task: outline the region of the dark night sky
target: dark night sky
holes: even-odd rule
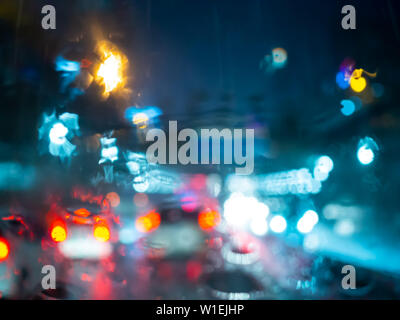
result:
[[[127,54],[131,62],[130,72],[134,79],[131,85],[142,93],[141,98],[135,101],[143,105],[158,105],[172,118],[196,117],[198,112],[206,119],[214,117],[211,111],[222,107],[221,97],[228,95],[231,99],[226,107],[232,114],[241,115],[255,111],[249,97],[258,96],[261,101],[257,110],[272,126],[279,126],[281,117],[294,117],[301,127],[315,129],[326,121],[342,121],[339,103],[344,96],[336,86],[335,75],[342,60],[351,56],[359,66],[371,71],[379,69],[381,82],[386,86],[389,94],[398,83],[399,62],[398,57],[400,44],[398,24],[398,4],[394,1],[381,1],[369,0],[345,2],[341,1],[272,1],[254,0],[248,1],[228,0],[108,1],[95,0],[79,1],[38,1],[24,2],[20,26],[16,30],[17,20],[3,22],[1,33],[9,38],[3,45],[5,63],[9,69],[15,66],[19,83],[24,83],[23,91],[30,87],[37,105],[28,107],[21,93],[15,110],[10,112],[20,120],[23,113],[30,111],[33,118],[43,111],[44,105],[51,105],[56,74],[51,70],[54,57],[71,44],[67,40],[83,34],[82,44],[86,41],[93,20],[98,21],[105,35],[116,34],[115,41]],[[259,69],[259,62],[273,47],[284,47],[288,53],[287,67],[268,76]],[[45,4],[55,4],[57,11],[57,31],[45,31],[40,28],[40,7]],[[345,4],[354,4],[357,10],[357,31],[345,31],[341,29],[341,7]],[[22,71],[29,68],[36,75],[31,82]],[[7,130],[10,126],[8,120],[4,123]]]

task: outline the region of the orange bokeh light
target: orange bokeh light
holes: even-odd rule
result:
[[[137,218],[136,222],[136,226],[137,230],[141,232],[146,233],[156,230],[159,226],[161,222],[161,218],[158,212],[153,211],[143,216]]]
[[[220,214],[216,211],[210,210],[206,210],[199,213],[198,220],[198,221],[200,228],[206,231],[212,230],[215,227],[220,223],[221,219]]]
[[[81,208],[76,210],[75,209],[74,214],[75,214],[82,217],[87,217],[91,214],[89,210],[88,212],[88,210],[84,208]]]
[[[115,192],[111,192],[106,195],[106,199],[111,203],[109,204],[113,207],[115,207],[119,206],[120,202],[120,196]]]

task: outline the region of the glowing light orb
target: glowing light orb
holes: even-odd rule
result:
[[[138,231],[144,233],[152,232],[158,228],[161,222],[161,218],[158,212],[153,211],[143,216],[137,218],[135,226]]]
[[[60,145],[64,144],[66,141],[66,135],[67,135],[69,131],[67,127],[66,127],[61,123],[59,122],[54,124],[49,133],[49,137],[51,142],[55,144]]]
[[[339,87],[340,88],[344,90],[348,88],[350,85],[349,80],[346,76],[345,72],[341,71],[337,73],[336,78],[336,82]]]
[[[61,226],[55,226],[51,231],[51,238],[52,238],[54,242],[62,242],[66,240],[67,236],[67,232],[65,228]]]
[[[367,84],[366,79],[363,77],[355,78],[357,77],[352,76],[350,82],[351,89],[355,92],[359,93],[363,91],[366,88]]]
[[[328,179],[329,175],[329,174],[332,170],[334,165],[332,159],[328,156],[321,156],[316,161],[313,173],[315,179],[319,181],[324,181]]]
[[[281,48],[275,48],[268,54],[266,54],[260,62],[260,69],[268,73],[273,72],[278,69],[279,69],[283,68],[286,64],[287,60],[287,53],[285,49]]]
[[[273,217],[270,222],[270,227],[273,232],[277,233],[281,233],[285,231],[287,227],[287,223],[285,218],[283,216],[277,215]]]
[[[221,220],[220,214],[218,212],[210,210],[206,210],[206,211],[201,212],[198,217],[198,222],[201,229],[207,231],[211,230],[219,224]]]
[[[132,120],[133,124],[139,127],[139,129],[145,129],[149,120],[149,118],[146,113],[145,113],[139,112],[141,113],[137,113],[134,115]]]
[[[311,232],[316,224],[318,223],[319,218],[317,213],[313,210],[307,210],[299,220],[297,224],[297,230],[303,234]]]
[[[253,219],[250,224],[250,229],[252,233],[258,236],[262,236],[268,233],[268,224],[266,220],[267,219]]]
[[[255,197],[251,197],[245,196],[240,193],[233,193],[224,203],[224,216],[228,224],[235,227],[243,228],[247,226],[253,219],[261,220],[265,219],[269,215],[270,211],[269,207],[265,204],[258,201]]]
[[[196,197],[188,195],[183,197],[180,202],[181,202],[181,208],[186,212],[193,212],[197,207],[198,206]]]
[[[358,145],[357,157],[359,161],[362,165],[367,165],[371,164],[374,160],[375,158],[375,154],[379,149],[378,145],[376,143],[372,138],[368,137],[365,138],[360,140],[359,144]]]
[[[123,83],[122,64],[122,60],[120,56],[109,52],[105,52],[104,54],[106,58],[99,68],[97,74],[98,77],[101,78],[103,83],[105,87],[105,93],[109,93],[116,89],[119,85]]]
[[[287,53],[285,49],[281,48],[276,48],[272,50],[272,61],[274,66],[279,68],[284,66],[286,64],[287,58]]]
[[[0,239],[0,262],[4,260],[8,257],[9,253],[9,246],[6,240],[2,239]]]
[[[96,240],[102,242],[107,242],[110,238],[110,231],[108,227],[106,226],[100,225],[102,226],[96,226],[94,230],[93,234]]]
[[[333,160],[328,156],[321,156],[316,162],[316,166],[320,167],[320,169],[323,173],[324,172],[328,173],[332,171],[334,166]]]
[[[357,156],[361,164],[366,165],[367,165],[373,162],[375,156],[373,151],[366,146],[363,146],[358,149]]]
[[[144,233],[149,232],[152,228],[152,224],[151,219],[146,216],[142,216],[144,217],[139,217],[136,221],[136,226],[137,230]]]
[[[355,69],[352,74],[351,77],[350,81],[350,85],[353,91],[358,93],[363,91],[366,87],[367,86],[367,82],[365,78],[361,76],[364,74],[374,79],[377,75],[377,73],[370,73],[362,69]]]
[[[355,112],[356,107],[353,101],[349,100],[342,100],[341,103],[342,106],[341,111],[343,115],[348,116],[349,116]]]
[[[111,192],[106,195],[106,199],[111,203],[109,204],[113,207],[115,207],[119,206],[120,202],[120,198],[117,192]]]

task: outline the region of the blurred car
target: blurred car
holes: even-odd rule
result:
[[[142,242],[146,248],[156,256],[168,257],[191,256],[203,251],[209,240],[215,237],[218,233],[216,227],[221,223],[221,217],[215,205],[213,207],[207,204],[211,202],[203,198],[199,198],[183,194],[176,197],[170,196],[157,204],[158,209],[151,210],[144,214],[140,214],[136,219],[136,229],[143,235]]]
[[[64,258],[71,259],[80,259],[97,260],[109,257],[113,249],[113,244],[117,239],[117,233],[114,228],[118,220],[112,211],[109,200],[105,196],[82,192],[83,191],[77,189],[73,191],[73,196],[61,202],[54,202],[46,217],[46,222],[48,229],[48,234],[45,239],[47,243],[51,242],[56,245],[58,251]]]
[[[134,226],[136,239],[132,247],[126,248],[127,256],[133,259],[131,263],[135,263],[134,276],[131,268],[126,271],[128,279],[134,277],[136,286],[144,289],[138,293],[133,288],[131,294],[152,297],[156,296],[160,297],[177,298],[181,297],[194,298],[199,297],[197,290],[194,290],[194,285],[200,281],[202,275],[212,263],[210,260],[216,244],[221,236],[217,228],[221,220],[220,214],[216,208],[207,205],[207,201],[203,198],[193,202],[186,194],[162,195],[152,195],[148,206],[139,209]],[[147,199],[148,195],[138,194]],[[142,199],[138,196],[135,200]]]
[[[30,274],[33,273],[30,263],[30,254],[35,251],[32,250],[32,246],[34,238],[34,234],[22,216],[13,214],[9,215],[0,215],[0,298],[12,298],[15,296],[21,296],[25,289],[29,288]]]

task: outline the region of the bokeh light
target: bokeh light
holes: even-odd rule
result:
[[[139,129],[144,129],[146,128],[148,124],[149,118],[146,113],[142,112],[140,112],[133,115],[132,123],[137,126],[138,126]]]
[[[286,64],[287,58],[287,53],[285,49],[281,48],[276,48],[272,50],[272,60],[273,66],[277,68],[281,68]]]
[[[359,161],[362,165],[367,165],[371,164],[374,160],[375,158],[375,154],[379,149],[378,145],[376,143],[372,138],[368,137],[361,139],[358,145],[357,156],[357,157]]]
[[[270,226],[271,230],[275,233],[282,233],[286,230],[287,226],[287,224],[286,220],[283,216],[279,215],[274,215],[270,221]]]
[[[198,220],[199,225],[202,230],[208,231],[213,229],[220,223],[221,219],[220,215],[217,211],[211,210],[206,210],[199,213]]]
[[[342,106],[341,111],[343,115],[348,116],[352,115],[356,109],[354,102],[350,100],[346,99],[344,100],[342,100],[341,103]]]
[[[106,196],[106,199],[111,203],[109,204],[113,207],[118,207],[120,203],[120,196],[115,192],[109,192]]]
[[[297,226],[297,230],[303,234],[311,232],[316,224],[318,223],[319,218],[317,213],[313,210],[307,210],[303,215],[298,221]]]
[[[59,225],[55,225],[51,230],[51,238],[52,238],[54,242],[62,242],[66,240],[67,236],[67,231],[64,227]]]
[[[54,124],[49,133],[49,137],[51,142],[58,145],[64,144],[66,141],[66,136],[68,133],[68,128],[63,125],[63,124],[59,122]]]
[[[143,216],[138,217],[136,220],[136,229],[141,232],[144,233],[152,232],[158,228],[161,222],[161,218],[158,212],[153,211]]]
[[[185,195],[187,196],[183,196],[180,201],[181,203],[181,208],[186,212],[193,212],[197,207],[198,206],[196,197],[193,195]]]
[[[118,91],[124,93],[129,92],[129,89],[125,88],[127,77],[126,72],[128,64],[128,58],[118,49],[116,45],[106,40],[102,40],[97,43],[95,50],[97,57],[100,62],[96,64],[94,72],[94,79],[99,85],[103,87],[103,97],[108,98],[110,94]]]
[[[108,227],[104,225],[97,225],[99,226],[95,226],[93,234],[96,240],[101,242],[105,242],[109,240],[110,238],[110,231]]]
[[[357,78],[352,76],[350,82],[351,89],[355,92],[358,93],[362,92],[366,87],[367,86],[367,82],[365,78],[363,77],[361,77]]]
[[[224,216],[228,224],[235,227],[242,228],[247,228],[249,223],[254,219],[258,221],[264,219],[268,216],[270,211],[267,205],[259,201],[254,197],[245,196],[240,193],[234,193],[224,202]]]
[[[266,219],[253,219],[250,223],[250,229],[252,233],[258,236],[262,236],[268,233],[268,224]]]
[[[373,162],[375,156],[373,151],[369,148],[367,146],[363,146],[358,149],[357,156],[361,164],[366,165],[367,165]]]
[[[6,260],[9,255],[9,246],[8,242],[4,239],[0,238],[0,262]]]
[[[316,160],[314,169],[313,174],[315,179],[319,181],[324,181],[328,179],[329,175],[329,173],[333,170],[334,164],[332,159],[328,156],[321,156]]]
[[[346,76],[345,72],[341,71],[339,71],[336,75],[336,82],[339,87],[340,88],[344,90],[350,87],[350,82],[348,78]]]

